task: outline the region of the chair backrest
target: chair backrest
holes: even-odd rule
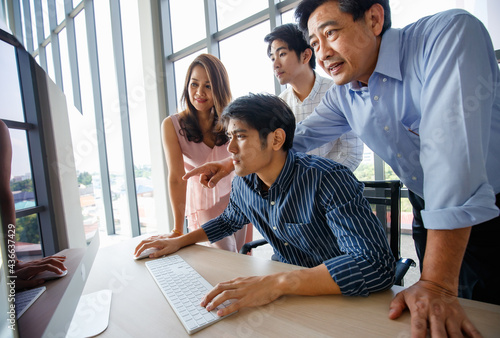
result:
[[[401,240],[400,236],[401,228],[401,189],[402,183],[398,180],[391,180],[389,181],[363,181],[365,187],[364,192],[364,196],[372,206],[373,211],[382,224],[386,232],[391,250],[396,260],[400,259],[400,252]]]

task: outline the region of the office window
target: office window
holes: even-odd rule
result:
[[[21,94],[19,85],[17,65],[15,51],[14,47],[0,41],[0,63],[2,71],[0,86],[0,94],[4,99],[0,101],[4,103],[8,102],[10,104],[2,104],[2,108],[0,111],[0,118],[20,122],[24,122],[25,120],[23,110]]]
[[[36,17],[34,5],[34,1],[30,1],[31,21],[32,34],[33,42],[34,46],[37,46],[43,42],[44,41],[38,41],[37,27],[38,23],[39,25],[40,19]]]
[[[178,51],[203,39],[206,37],[204,2],[203,0],[192,0],[188,1],[184,0],[170,0],[171,27],[173,48],[174,52]]]
[[[44,38],[48,38],[50,35],[50,29],[49,18],[48,5],[47,0],[41,0],[42,13],[43,27]],[[50,60],[49,57],[48,60]]]
[[[60,54],[61,60],[62,82],[63,80],[62,88],[65,94],[67,102],[69,107],[73,106],[74,99],[73,94],[73,87],[71,75],[69,56],[68,51],[67,34],[66,27],[58,34],[59,38]]]
[[[274,94],[274,77],[271,62],[267,55],[267,45],[263,40],[265,36],[269,31],[270,26],[269,21],[266,21],[220,42],[220,50],[221,60],[228,71],[233,98],[248,94],[250,92],[256,93],[265,92]]]
[[[47,70],[46,70],[49,76],[54,82],[56,81],[54,67],[53,58],[52,47],[51,43],[48,43],[45,49],[46,53],[47,61]]]
[[[240,1],[235,0],[216,0],[217,8],[217,18],[218,30],[222,30],[268,7],[270,1],[266,0]]]
[[[293,9],[286,12],[282,13],[281,17],[282,19],[282,24],[293,23],[295,23],[295,19],[294,14],[295,10]]]
[[[157,227],[154,198],[154,188],[152,177],[151,155],[149,149],[149,134],[147,122],[147,116],[146,97],[147,91],[155,89],[144,84],[143,64],[141,50],[141,41],[137,1],[129,1],[129,6],[121,6],[121,20],[127,25],[122,25],[123,35],[127,37],[124,41],[125,68],[126,72],[128,103],[134,165],[135,185],[137,200],[140,225],[142,234],[156,232]]]
[[[65,20],[66,15],[65,13],[64,4],[64,0],[57,0],[55,1],[56,9],[56,15],[57,23],[58,25]]]

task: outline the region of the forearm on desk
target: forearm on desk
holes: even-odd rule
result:
[[[188,246],[196,243],[209,241],[208,240],[208,238],[203,228],[199,228],[193,231],[192,231],[187,234],[180,236],[174,239],[173,240],[177,242],[180,247],[180,248]]]
[[[312,296],[332,294],[342,294],[339,287],[332,278],[328,270],[324,264],[322,264],[313,268],[297,270],[289,272],[277,274],[275,276],[278,281],[278,288],[280,291],[281,295],[297,295]]]
[[[424,258],[423,268],[421,280],[431,281],[446,289],[456,295],[458,290],[459,274],[463,258],[471,231],[471,227],[451,230],[428,230],[426,250]]]

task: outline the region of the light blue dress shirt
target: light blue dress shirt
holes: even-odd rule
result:
[[[357,181],[349,169],[329,159],[290,151],[282,171],[267,192],[260,189],[261,184],[256,174],[234,178],[229,205],[220,216],[202,225],[211,243],[217,241],[237,231],[245,224],[252,223],[261,234],[273,247],[280,261],[306,267],[314,267],[324,263],[333,279],[339,286],[343,295],[364,295],[389,288],[393,285],[395,261],[390,250],[383,227],[372,212],[368,203],[363,196],[363,184]]]
[[[388,163],[408,188],[425,199],[425,208],[422,212],[425,227],[429,229],[456,229],[481,223],[500,215],[495,203],[495,194],[500,193],[500,74],[489,34],[479,20],[463,10],[451,10],[424,18],[402,29],[389,29],[382,37],[377,65],[366,87],[362,87],[356,82],[331,88],[313,114],[297,126],[293,149],[300,151],[308,151],[352,129],[368,147]]]

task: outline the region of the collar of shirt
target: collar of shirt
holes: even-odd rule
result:
[[[293,178],[293,174],[295,159],[295,155],[293,151],[289,150],[287,156],[284,166],[277,178],[268,191],[275,189],[279,189],[283,192],[288,190]],[[261,189],[261,181],[255,173],[254,173],[248,176],[252,182],[253,189],[261,196],[263,197],[267,196],[268,192]]]
[[[376,67],[371,77],[377,73],[381,75],[393,78],[402,82],[400,53],[401,47],[401,30],[390,28],[383,34]],[[353,81],[347,85],[350,91],[357,91],[363,90],[368,87],[361,87],[358,81]]]

